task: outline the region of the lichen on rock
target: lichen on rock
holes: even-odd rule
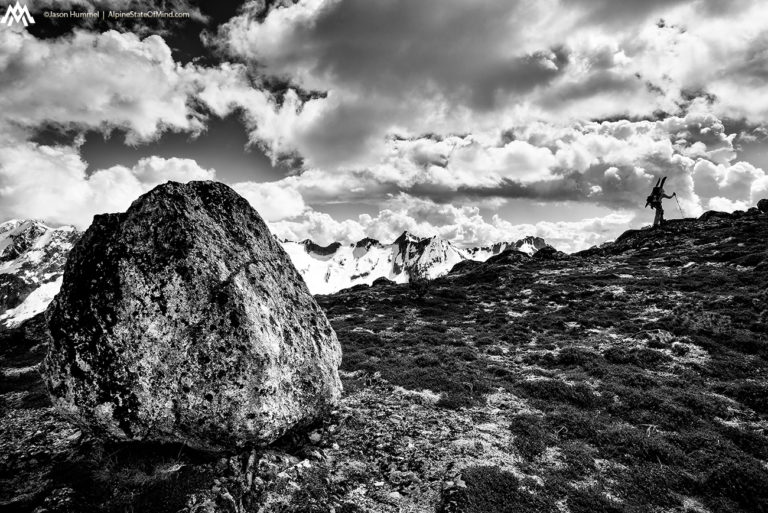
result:
[[[166,183],[137,199],[125,213],[98,215],[71,252],[65,270],[62,288],[46,314],[52,339],[44,370],[54,405],[81,424],[113,439],[177,442],[209,451],[269,443],[291,428],[317,420],[341,395],[338,371],[342,353],[336,335],[287,256],[256,211],[229,187],[216,182]]]

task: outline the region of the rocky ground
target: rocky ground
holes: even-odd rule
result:
[[[191,451],[179,446],[106,445],[60,419],[53,413],[37,370],[46,346],[40,317],[2,335],[0,353],[0,511],[300,512],[427,511],[448,512],[695,512],[768,511],[768,216],[754,210],[732,215],[708,213],[700,220],[671,221],[664,229],[628,232],[614,243],[571,256],[543,250],[533,258],[509,252],[482,263],[463,263],[447,277],[414,286],[378,283],[319,298],[343,346],[342,376],[346,390],[338,408],[311,429],[288,436],[268,448],[224,456]]]

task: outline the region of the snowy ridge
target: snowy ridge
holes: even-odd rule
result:
[[[41,222],[32,220],[12,220],[0,224],[0,326],[13,327],[43,311],[59,290],[65,262],[69,252],[80,233],[71,226],[53,228]]]
[[[499,254],[507,250],[512,249],[523,252],[531,256],[539,250],[542,249],[548,245],[545,240],[539,237],[528,236],[515,242],[502,242],[494,244],[490,246],[473,248],[466,250],[467,254],[467,259],[479,261],[484,261],[491,257]]]
[[[415,277],[433,279],[446,274],[458,263],[467,260],[483,261],[508,249],[515,249],[531,255],[548,244],[542,238],[528,237],[515,242],[503,242],[486,247],[460,248],[439,237],[421,238],[405,232],[391,244],[383,244],[373,239],[364,239],[354,244],[344,245],[336,243],[323,247],[307,240],[302,242],[282,241],[283,246],[313,294],[329,294],[359,284],[372,284],[376,279],[385,278],[397,283],[406,283]]]

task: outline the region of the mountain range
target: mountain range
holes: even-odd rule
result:
[[[283,247],[302,276],[312,294],[328,294],[360,284],[370,285],[376,280],[382,278],[398,283],[406,283],[416,278],[433,279],[447,274],[456,264],[466,261],[482,262],[507,250],[515,250],[531,255],[549,245],[540,237],[529,237],[513,242],[502,242],[483,247],[461,248],[440,237],[421,238],[405,231],[391,245],[369,238],[346,245],[337,242],[324,247],[309,240],[300,242],[280,241]],[[43,311],[59,290],[67,255],[81,233],[72,226],[52,227],[36,220],[11,220],[0,224],[0,325],[15,326]]]
[[[489,246],[469,248],[461,248],[438,236],[421,238],[404,231],[392,244],[384,244],[374,239],[367,238],[353,244],[343,245],[337,242],[325,247],[320,246],[309,240],[299,242],[283,241],[283,246],[313,294],[328,294],[360,284],[370,285],[377,279],[384,278],[397,283],[406,283],[417,278],[433,279],[445,275],[458,263],[469,260],[482,262],[507,250],[516,250],[531,255],[549,245],[540,237],[529,237],[513,242],[502,242]]]

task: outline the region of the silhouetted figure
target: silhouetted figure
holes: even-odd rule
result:
[[[647,199],[645,207],[649,206],[656,211],[653,226],[654,228],[662,225],[664,221],[664,213],[662,203],[662,199],[666,198],[670,199],[676,196],[676,192],[671,195],[666,194],[663,187],[667,178],[663,177],[657,181],[656,185]]]

